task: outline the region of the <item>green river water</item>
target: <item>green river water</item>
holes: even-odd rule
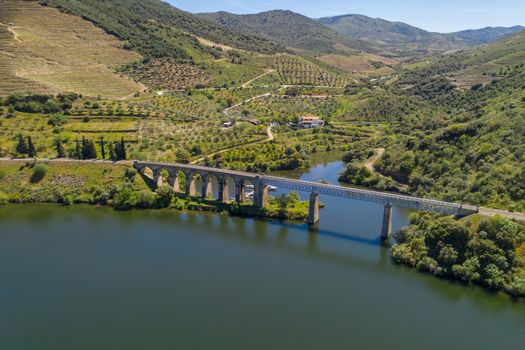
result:
[[[84,206],[28,205],[0,206],[0,350],[34,349],[414,349],[525,349],[525,302],[516,302],[501,294],[438,279],[391,263],[388,247],[382,247],[379,240],[382,207],[376,204],[321,197],[326,206],[321,212],[321,221],[315,232],[303,224],[236,218],[215,214],[183,213],[171,210],[119,212],[109,209]],[[326,160],[305,174],[292,174],[308,180],[324,179],[334,183],[343,164]],[[407,210],[395,209],[394,227],[398,228],[407,223]]]

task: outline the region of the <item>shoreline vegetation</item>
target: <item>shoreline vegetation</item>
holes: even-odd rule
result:
[[[70,162],[0,161],[0,204],[15,203],[57,203],[65,205],[77,204],[108,205],[117,210],[148,209],[158,209],[169,208],[179,210],[206,211],[228,213],[233,216],[260,217],[299,221],[306,221],[308,217],[308,202],[300,201],[296,192],[286,196],[270,197],[269,205],[261,209],[254,208],[250,203],[222,202],[212,199],[189,197],[182,193],[177,193],[167,185],[153,190],[151,180],[143,177],[128,165],[97,162],[90,163]]]
[[[427,213],[411,213],[410,218],[410,225],[402,229],[394,235],[397,243],[392,247],[392,257],[394,262],[412,267],[421,272],[428,273],[441,278],[459,281],[468,285],[475,284],[497,291],[502,291],[514,297],[525,298],[525,227],[520,224],[499,216],[487,218],[479,215],[474,215],[458,220],[451,217]]]

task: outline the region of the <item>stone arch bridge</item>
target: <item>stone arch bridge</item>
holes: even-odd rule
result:
[[[392,232],[392,206],[418,210],[431,211],[449,215],[465,216],[479,212],[479,208],[474,206],[376,191],[325,184],[238,171],[184,164],[141,161],[134,161],[132,166],[145,176],[149,168],[154,183],[158,186],[164,185],[165,181],[178,192],[183,192],[190,196],[207,198],[212,196],[212,182],[215,178],[218,189],[218,201],[230,201],[230,189],[234,189],[234,197],[237,202],[244,202],[246,198],[246,189],[248,188],[253,191],[253,205],[260,208],[268,204],[268,190],[270,186],[297,191],[310,193],[309,224],[316,224],[319,219],[319,194],[384,204],[383,224],[381,236],[384,240],[389,238]],[[185,177],[185,188],[181,188],[181,176]],[[201,180],[201,189],[197,185],[197,179]]]

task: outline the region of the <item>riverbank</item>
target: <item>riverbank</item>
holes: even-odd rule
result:
[[[392,249],[392,256],[395,262],[415,268],[420,271],[443,278],[461,281],[467,284],[477,284],[490,289],[504,292],[514,297],[525,298],[525,226],[499,216],[487,218],[480,215],[475,215],[459,220],[450,217],[427,213],[413,213],[410,217],[410,225],[400,230],[395,236],[397,243]]]
[[[189,197],[184,194],[175,192],[166,186],[153,191],[150,180],[141,176],[127,163],[72,161],[57,161],[47,162],[0,160],[0,203],[59,203],[67,205],[74,204],[107,205],[120,210],[169,208],[179,210],[224,212],[238,216],[272,218],[289,220],[306,221],[308,217],[308,203],[300,200],[293,196],[270,198],[270,203],[263,209],[253,208],[250,203],[222,202],[215,200]]]

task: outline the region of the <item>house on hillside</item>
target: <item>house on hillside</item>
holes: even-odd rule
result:
[[[235,126],[235,121],[231,121],[227,122],[223,122],[222,125],[223,128],[230,128],[234,126]]]
[[[302,116],[300,119],[299,126],[305,129],[314,128],[320,127],[324,125],[324,120],[317,116]]]

